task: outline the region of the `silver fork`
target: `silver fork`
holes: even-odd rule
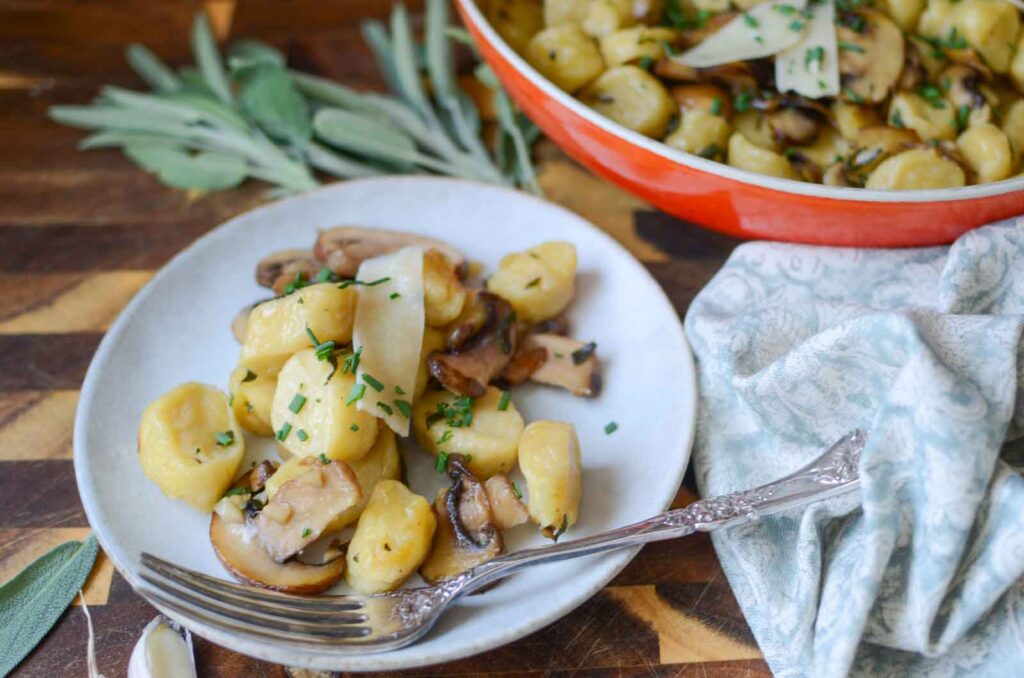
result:
[[[689,535],[697,531],[710,531],[758,520],[762,516],[805,505],[854,489],[859,485],[858,463],[868,435],[857,429],[840,439],[820,457],[795,473],[767,485],[740,492],[699,500],[689,505],[634,524],[584,538],[511,553],[485,563],[436,585],[380,594],[303,597],[283,594],[225,581],[168,563],[150,554],[143,553],[140,591],[159,605],[212,626],[245,633],[276,642],[327,645],[334,651],[356,653],[384,652],[411,644],[424,635],[454,600],[531,565],[545,563]]]

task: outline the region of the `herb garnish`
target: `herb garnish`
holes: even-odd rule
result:
[[[618,428],[618,423],[612,421],[604,426],[604,431],[606,435],[610,435],[615,432]]]
[[[252,494],[251,489],[246,487],[235,487],[230,489],[224,493],[223,497],[229,497],[243,495],[247,495]]]
[[[309,437],[305,430],[299,429],[296,433],[298,439],[302,442],[306,442],[309,438]]]
[[[450,403],[446,401],[438,401],[435,411],[426,417],[426,424],[429,428],[439,421],[444,420],[450,428],[461,428],[470,426],[473,419],[473,399],[467,396],[460,396]]]
[[[318,283],[333,282],[337,282],[340,278],[331,269],[325,266],[321,268],[314,279],[314,282]]]
[[[568,515],[563,513],[563,519],[561,525],[555,533],[554,533],[552,538],[556,541],[559,537],[565,533],[568,527]]]
[[[957,111],[956,123],[958,131],[963,131],[968,127],[971,111],[971,107],[965,104],[960,106]]]
[[[257,375],[250,369],[246,369],[246,375],[241,379],[242,383],[245,383],[253,381],[257,379]]]
[[[355,373],[358,367],[361,357],[361,353],[364,347],[359,347],[356,351],[344,357],[342,363],[342,374]]]
[[[516,498],[521,500],[523,498],[523,494],[518,486],[515,482],[512,482],[512,491]]]
[[[528,282],[525,286],[526,290],[537,286],[541,281],[541,277],[536,277]]]
[[[233,431],[229,430],[222,432],[217,432],[215,435],[216,445],[222,447],[227,447],[233,444],[235,440]]]
[[[712,98],[710,106],[710,114],[717,116],[721,115],[722,109],[722,103],[721,98],[716,96]]]
[[[367,373],[363,373],[362,376],[363,381],[374,389],[378,392],[382,392],[384,389],[384,384],[375,378],[371,375]]]
[[[595,352],[597,346],[596,342],[589,342],[582,347],[572,352],[571,356],[572,358],[572,362],[576,365],[580,365],[590,358]]]
[[[338,286],[339,289],[345,289],[351,286],[358,286],[373,287],[387,282],[392,279],[389,277],[385,277],[380,279],[368,282],[361,281],[356,279],[351,279],[343,280]]]
[[[360,400],[364,396],[366,388],[366,384],[361,384],[355,383],[352,387],[345,402],[346,405],[350,405]]]
[[[396,399],[394,403],[396,407],[402,415],[406,418],[410,418],[412,413],[412,408],[411,403],[405,400],[401,399]]]
[[[435,470],[440,473],[444,473],[446,468],[449,456],[447,452],[440,451],[435,462]]]
[[[306,527],[303,531],[300,537],[304,539],[308,537],[312,534],[312,532],[311,528]]]
[[[292,430],[292,424],[286,422],[276,433],[276,438],[280,441],[284,441]]]
[[[837,44],[838,49],[846,51],[854,52],[859,53],[865,53],[865,49],[861,46],[857,44],[845,41],[838,41]]]
[[[816,72],[821,70],[824,61],[825,53],[824,47],[820,45],[812,48],[808,48],[805,52],[804,65],[806,70],[810,72]],[[814,66],[812,71],[812,65]]]
[[[399,292],[393,292],[389,295],[389,299],[394,300],[398,299],[401,296]]]
[[[444,432],[435,442],[439,445],[444,443],[451,439],[453,435],[453,431],[449,429]]]
[[[326,456],[325,453],[320,453],[318,456],[319,461],[324,465],[330,464],[333,460]]]
[[[752,97],[748,92],[741,92],[735,96],[733,105],[736,111],[741,113],[749,110]]]
[[[744,23],[749,27],[756,28],[760,26],[760,22],[754,17],[747,13],[743,13],[742,15]]]
[[[359,431],[359,425],[354,423],[350,425],[350,431],[355,432]]]
[[[298,414],[303,408],[307,400],[307,398],[301,394],[295,394],[288,407],[289,410],[296,414]]]
[[[510,402],[511,396],[509,391],[503,391],[497,407],[498,411],[506,411]]]
[[[388,415],[392,415],[394,412],[393,408],[389,405],[379,400],[376,404],[380,408]]]

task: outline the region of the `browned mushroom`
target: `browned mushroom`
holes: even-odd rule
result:
[[[291,249],[277,252],[265,257],[258,262],[256,270],[256,282],[262,286],[274,289],[276,294],[280,294],[288,283],[300,280],[307,283],[313,280],[324,265],[314,257],[310,250]]]
[[[595,354],[596,344],[583,342],[569,337],[549,334],[531,334],[523,340],[523,349],[543,348],[547,353],[548,358],[542,366],[532,373],[529,379],[539,383],[561,387],[578,396],[593,397],[599,394],[601,387],[601,379],[598,363]]]
[[[355,276],[362,261],[410,246],[417,246],[427,249],[435,249],[446,255],[462,278],[466,272],[466,261],[464,256],[449,244],[431,238],[403,232],[353,227],[337,227],[320,232],[313,251],[315,257],[332,271],[343,278],[351,278]]]
[[[919,51],[916,44],[907,40],[905,44],[904,61],[903,67],[897,85],[897,89],[913,91],[926,81],[928,74]]]
[[[983,80],[989,82],[993,80],[994,76],[992,71],[978,52],[978,51],[970,47],[958,49],[948,49],[944,50],[945,57],[952,63],[967,66],[971,68],[979,74]]]
[[[701,78],[700,72],[697,68],[683,64],[673,59],[667,57],[663,57],[654,63],[652,68],[652,72],[661,79],[670,81],[681,82],[698,82]]]
[[[484,485],[495,524],[502,531],[526,523],[529,519],[529,513],[527,508],[521,500],[520,492],[506,474],[500,473],[487,479]]]
[[[520,346],[509,361],[496,381],[504,387],[513,387],[527,381],[548,360],[548,354],[546,349],[542,347],[532,347]]]
[[[960,64],[954,64],[943,70],[940,81],[949,100],[958,112],[966,109],[967,113],[965,123],[978,124],[992,121],[992,106],[985,94],[982,75],[976,70],[968,66]]]
[[[516,314],[509,303],[497,295],[484,291],[478,291],[473,302],[482,308],[483,321],[469,338],[461,341],[457,346],[444,352],[436,351],[428,356],[427,363],[430,374],[449,390],[460,395],[474,397],[482,396],[491,380],[500,375],[516,351],[522,329],[516,321]]]
[[[840,161],[833,164],[826,169],[822,178],[822,182],[827,185],[834,186],[840,186],[863,187],[864,183],[864,177],[853,172],[851,172],[845,161]]]
[[[799,145],[806,145],[811,143],[817,138],[819,131],[819,118],[807,109],[792,107],[782,107],[766,114],[766,120],[775,140],[781,143]]]
[[[253,495],[263,490],[263,484],[276,466],[269,462],[264,463],[242,476],[219,503],[211,518],[209,534],[215,552],[228,571],[241,580],[266,588],[294,594],[313,594],[325,591],[339,581],[345,570],[345,558],[338,555],[320,564],[309,564],[294,560],[284,563],[277,562],[266,552],[256,537],[256,527],[246,514],[255,515],[263,506]]]
[[[723,88],[716,85],[703,83],[674,86],[670,92],[682,111],[699,109],[728,119],[732,117],[732,98]]]
[[[421,576],[429,582],[434,583],[454,576],[466,570],[496,557],[504,552],[504,544],[500,531],[496,525],[485,487],[466,467],[464,458],[460,455],[451,455],[448,461],[448,474],[452,481],[452,485],[438,494],[434,507],[438,517],[437,525],[430,553],[420,569]]]
[[[898,26],[881,12],[868,9],[860,9],[853,11],[839,11],[837,18],[837,39],[846,48],[839,50],[839,67],[844,99],[858,103],[865,102],[878,103],[884,100],[892,90],[904,68],[904,37]]]
[[[921,143],[920,137],[913,130],[906,128],[883,125],[870,125],[859,130],[854,141],[854,150],[847,163],[847,172],[865,176],[886,158]]]
[[[299,463],[308,466],[308,470],[282,485],[270,501],[251,520],[256,529],[256,536],[268,554],[278,562],[284,562],[317,539],[336,518],[362,500],[362,493],[355,475],[346,463],[329,460],[325,463],[313,457],[306,457]]]
[[[787,149],[785,156],[793,168],[798,174],[802,180],[813,183],[817,183],[821,182],[823,176],[823,172],[820,166],[803,153],[795,149]]]

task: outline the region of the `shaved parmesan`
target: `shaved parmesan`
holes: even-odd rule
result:
[[[360,265],[357,276],[358,296],[353,332],[353,348],[362,351],[357,371],[357,383],[365,386],[365,393],[357,402],[358,409],[380,418],[398,435],[408,436],[411,407],[415,388],[425,324],[423,273],[423,249],[416,247],[409,247],[390,254],[366,260]]]
[[[775,77],[777,89],[781,92],[791,91],[809,98],[815,98],[838,95],[840,88],[837,42],[834,20],[834,3],[828,2],[812,6],[813,15],[800,41],[779,53],[775,60]]]
[[[799,13],[806,7],[806,0],[773,0],[755,6],[738,16],[691,50],[671,58],[684,65],[700,68],[765,57],[775,54],[799,41],[806,30],[807,19]]]

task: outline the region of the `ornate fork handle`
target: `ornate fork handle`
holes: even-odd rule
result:
[[[446,582],[443,586],[449,596],[454,597],[473,591],[528,566],[555,561],[689,535],[697,531],[710,531],[753,521],[763,516],[802,506],[852,490],[859,486],[858,463],[867,439],[865,431],[857,430],[845,436],[814,462],[792,474],[769,484],[747,490],[700,500],[689,505],[634,524],[592,536],[543,547],[514,552],[482,564]]]

